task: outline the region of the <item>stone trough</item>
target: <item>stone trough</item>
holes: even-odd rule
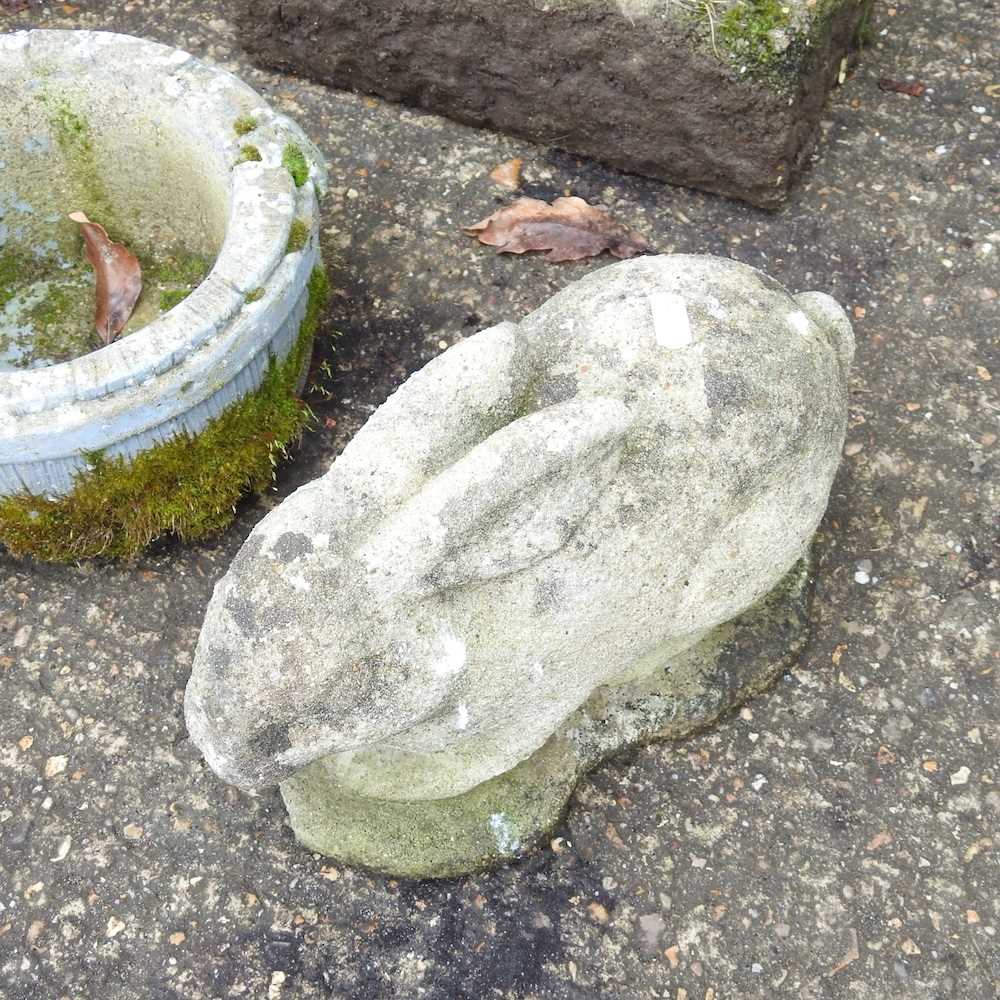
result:
[[[236,78],[175,49],[124,35],[82,31],[26,31],[0,36],[0,342],[0,540],[12,550],[55,559],[127,554],[167,529],[193,538],[226,523],[242,490],[269,482],[275,454],[300,430],[304,409],[294,400],[307,362],[324,284],[319,258],[317,196],[326,184],[322,159],[295,123],[271,110],[255,92]],[[101,348],[93,333],[94,282],[76,225],[66,216],[82,210],[140,258],[145,286],[132,319],[117,342]]]
[[[371,93],[434,111],[468,124],[500,130],[628,171],[774,208],[780,206],[814,148],[821,111],[829,89],[844,79],[849,56],[866,33],[872,0],[513,0],[504,4],[488,0],[368,0],[361,13],[352,0],[239,0],[241,41],[264,64],[349,89]]]

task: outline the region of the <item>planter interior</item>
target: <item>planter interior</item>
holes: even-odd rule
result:
[[[167,89],[122,87],[116,78],[113,60],[96,61],[81,75],[72,61],[45,59],[44,51],[29,58],[0,59],[0,243],[0,370],[34,368],[69,360],[99,347],[93,325],[95,280],[76,224],[66,218],[71,211],[82,211],[135,253],[143,266],[144,290],[124,335],[139,331],[191,291],[206,276],[223,243],[229,204],[228,175],[231,167],[210,135],[194,130]]]

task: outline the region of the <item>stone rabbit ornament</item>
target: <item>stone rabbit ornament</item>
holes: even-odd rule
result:
[[[188,732],[222,779],[251,790],[280,782],[297,834],[311,849],[401,875],[449,875],[515,856],[558,820],[577,778],[598,760],[632,743],[689,732],[764,685],[798,652],[808,591],[807,552],[828,501],[844,438],[852,332],[843,310],[823,293],[790,294],[768,276],[732,260],[672,254],[606,266],[568,287],[519,323],[503,323],[454,345],[406,381],[370,418],[325,475],[297,491],[259,523],[213,593],[185,698]]]

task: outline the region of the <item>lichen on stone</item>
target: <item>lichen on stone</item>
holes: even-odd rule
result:
[[[129,459],[89,453],[89,467],[77,475],[72,492],[56,498],[24,494],[0,498],[0,542],[13,554],[69,563],[86,557],[132,557],[154,539],[170,532],[187,541],[202,538],[225,529],[234,520],[236,503],[247,492],[259,493],[273,482],[275,465],[312,419],[310,409],[297,395],[298,382],[312,346],[329,288],[323,267],[317,267],[310,276],[306,312],[291,352],[282,361],[271,356],[260,387],[235,402],[196,434],[182,433]]]

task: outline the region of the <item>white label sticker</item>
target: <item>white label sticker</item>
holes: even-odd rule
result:
[[[649,296],[655,336],[658,344],[666,349],[677,349],[689,346],[694,342],[686,303],[683,297],[677,293],[659,292]]]
[[[807,316],[802,311],[797,311],[786,316],[787,322],[791,329],[801,335],[806,336],[810,333],[811,324]]]

